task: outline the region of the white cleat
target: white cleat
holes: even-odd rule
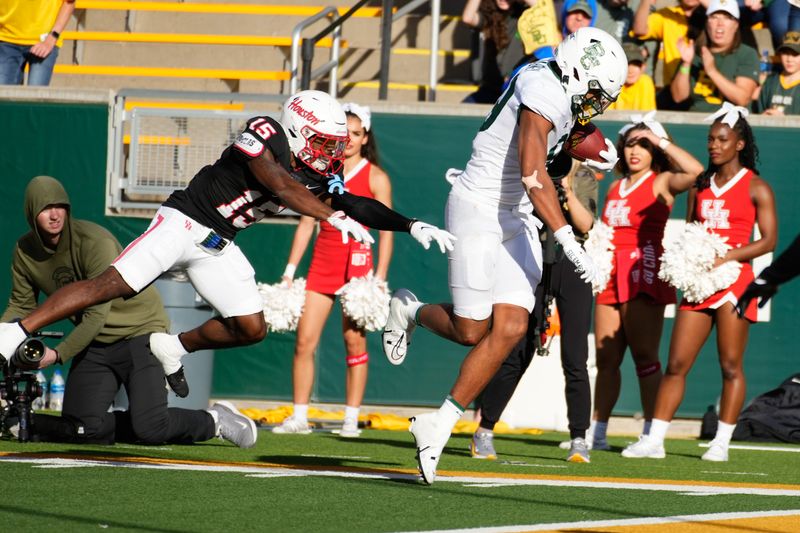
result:
[[[149,338],[149,345],[151,352],[162,365],[167,382],[170,387],[179,397],[184,398],[189,395],[189,388],[188,383],[185,378],[184,370],[181,361],[182,356],[187,354],[177,335],[172,335],[165,333],[152,333]]]
[[[712,440],[709,444],[708,450],[702,455],[701,459],[706,461],[719,462],[728,462],[728,447],[724,445]]]
[[[292,416],[289,417],[285,418],[281,425],[272,428],[272,433],[279,434],[310,434],[312,431],[307,422],[308,421],[300,422]]]
[[[358,427],[358,421],[354,419],[345,419],[342,428],[339,432],[339,436],[345,438],[355,438],[360,436],[361,431]]]
[[[391,364],[396,365],[402,364],[406,356],[412,333],[416,325],[413,317],[409,311],[410,304],[415,303],[419,301],[411,291],[401,288],[393,293],[390,303],[388,318],[382,334],[382,342],[384,353]]]
[[[410,419],[411,423],[409,430],[414,437],[417,450],[416,458],[418,463],[418,470],[424,483],[432,485],[435,479],[437,466],[444,448],[450,436],[450,431],[442,427],[436,412],[414,416]]]
[[[627,446],[621,453],[622,456],[628,458],[646,458],[661,459],[665,458],[665,450],[662,443],[660,443],[651,438],[647,434],[639,437],[638,441]]]

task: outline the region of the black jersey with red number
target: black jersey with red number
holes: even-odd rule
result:
[[[226,149],[215,163],[202,168],[190,182],[186,189],[176,191],[164,202],[164,206],[176,209],[202,224],[211,228],[225,238],[232,239],[239,230],[246,228],[266,216],[276,215],[284,208],[276,194],[260,183],[249,168],[248,161],[261,156],[267,149],[278,163],[295,179],[319,197],[338,191],[342,179],[335,175],[323,176],[301,164],[301,169],[292,169],[290,148],[283,127],[271,117],[260,116],[250,119],[233,144]]]

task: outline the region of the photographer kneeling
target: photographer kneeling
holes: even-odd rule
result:
[[[130,299],[118,299],[89,308],[71,319],[77,327],[53,349],[47,348],[37,368],[65,362],[74,357],[66,385],[62,416],[35,414],[33,418],[32,439],[40,441],[112,444],[117,441],[153,444],[197,442],[220,436],[242,447],[254,446],[257,435],[254,423],[226,402],[216,403],[208,411],[167,408],[167,393],[162,366],[149,350],[148,342],[151,332],[167,332],[169,321],[156,288],[150,287]],[[39,293],[49,294],[74,281],[93,278],[103,272],[122,250],[117,240],[105,229],[91,222],[71,218],[69,198],[62,184],[52,177],[38,175],[26,187],[24,209],[31,230],[18,240],[12,263],[12,290],[8,306],[0,321],[4,322],[28,315],[36,306]],[[127,412],[107,412],[121,384],[125,384],[130,406]]]

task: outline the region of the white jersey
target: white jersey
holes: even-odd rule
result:
[[[571,104],[556,74],[557,68],[553,60],[544,60],[525,66],[512,80],[485,120],[473,142],[471,157],[463,173],[458,177],[453,186],[455,191],[464,191],[488,204],[523,205],[530,203],[521,179],[518,146],[518,116],[523,106],[535,112],[554,125],[547,138],[548,162],[559,152],[575,122],[571,109]]]

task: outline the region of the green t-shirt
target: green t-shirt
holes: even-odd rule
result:
[[[756,112],[763,113],[765,110],[778,108],[782,110],[785,115],[800,115],[800,80],[791,85],[785,85],[780,74],[775,73],[768,76],[763,85],[758,100],[754,104]]]
[[[691,102],[688,111],[714,111],[720,107],[725,100],[713,82],[704,71],[699,52],[694,58],[690,73],[690,96]],[[717,68],[725,77],[733,81],[739,77],[746,77],[758,82],[759,66],[759,59],[756,51],[750,46],[743,44],[728,54],[718,53],[713,54]]]

